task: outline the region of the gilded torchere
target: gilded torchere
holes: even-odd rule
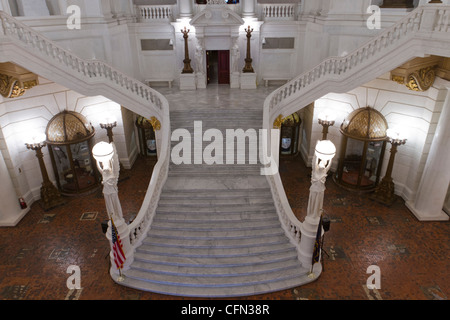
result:
[[[395,193],[395,186],[392,178],[392,174],[395,155],[397,152],[397,147],[406,143],[406,139],[400,136],[400,134],[396,132],[392,132],[392,130],[388,130],[388,140],[392,145],[390,153],[390,157],[388,165],[385,176],[375,190],[374,194],[370,198],[386,205],[390,205],[394,202],[396,197],[394,191]]]
[[[46,146],[46,142],[41,139],[40,141],[36,140],[26,144],[27,149],[34,150],[38,159],[41,172],[43,180],[40,192],[41,192],[41,199],[40,203],[45,211],[49,210],[57,206],[61,205],[65,203],[60,194],[58,190],[53,184],[50,180],[44,162],[42,148]]]
[[[254,30],[250,28],[250,26],[249,25],[247,29],[245,29],[247,40],[247,52],[245,60],[245,65],[243,69],[243,73],[254,73],[254,70],[252,66],[251,49],[250,43],[251,35],[253,31]]]
[[[188,34],[190,31],[190,29],[186,29],[186,27],[184,27],[184,31],[182,28],[181,32],[183,33],[183,36],[185,44],[185,59],[183,60],[184,64],[184,67],[182,71],[183,74],[188,73],[192,73],[194,72],[190,64],[191,60],[189,57],[188,38],[189,38]]]

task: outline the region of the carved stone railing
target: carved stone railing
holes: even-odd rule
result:
[[[173,5],[140,5],[136,6],[136,10],[138,17],[139,22],[159,21],[171,21],[173,18]]]
[[[295,20],[296,10],[298,5],[293,3],[289,3],[285,4],[262,4],[262,20]]]
[[[154,168],[146,195],[138,215],[129,226],[130,236],[130,242],[135,249],[149,228],[158,203],[161,190],[167,178],[170,155],[170,140],[171,132],[169,110],[169,104],[165,97],[155,90],[101,61],[95,60],[85,60],[78,57],[23,23],[0,10],[1,27],[0,32],[0,49],[2,53],[1,61],[9,61],[16,63],[29,70],[78,92],[87,95],[102,95],[147,118],[155,117],[160,122],[160,130],[156,130],[156,136],[158,152],[158,161]],[[128,256],[126,261],[133,261],[133,256]]]
[[[430,54],[450,56],[450,6],[442,5],[426,5],[417,8],[394,25],[380,33],[371,40],[346,56],[328,58],[315,67],[303,73],[271,93],[264,102],[263,121],[263,128],[268,131],[274,128],[276,122],[285,117],[301,109],[317,99],[330,92],[347,92],[359,86],[415,57]],[[284,228],[299,250],[300,234],[302,224],[294,215],[287,199],[279,173],[267,176],[275,201],[276,207]],[[263,144],[265,154],[275,154],[279,148],[279,139],[271,140],[269,134],[267,144]]]

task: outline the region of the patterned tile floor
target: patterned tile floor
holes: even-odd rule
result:
[[[399,198],[390,208],[368,200],[367,195],[357,195],[339,188],[328,177],[324,207],[331,220],[330,230],[325,234],[324,248],[328,255],[324,255],[324,271],[316,281],[304,286],[274,293],[242,298],[240,299],[279,300],[447,300],[450,296],[449,266],[450,222],[418,222]],[[102,232],[101,223],[107,216],[101,191],[85,197],[68,199],[66,205],[44,213],[37,202],[15,228],[0,228],[0,300],[107,300],[111,299],[130,300],[181,300],[182,298],[143,292],[123,287],[114,283],[108,273],[108,257],[109,245]],[[288,160],[282,160],[280,170],[292,208],[300,220],[304,218],[308,196],[310,169],[306,168],[300,157]],[[126,220],[131,219],[138,211],[151,175],[152,163],[146,159],[139,158],[132,170],[128,170],[129,178],[119,183],[119,194]],[[381,275],[381,289],[368,291],[366,284],[368,277],[367,268],[372,265],[379,266]],[[82,290],[68,290],[66,282],[70,275],[67,270],[70,265],[80,266]]]

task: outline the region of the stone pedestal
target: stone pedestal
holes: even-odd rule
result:
[[[238,72],[232,72],[230,75],[230,88],[240,88],[240,73]]]
[[[303,267],[309,269],[312,265],[312,258],[314,250],[314,247],[316,239],[318,226],[320,221],[320,217],[318,218],[312,218],[307,216],[302,224],[301,231],[300,252],[299,259]]]
[[[180,77],[180,90],[196,90],[196,77],[194,73],[187,73],[185,74],[181,74]]]
[[[240,88],[243,89],[256,89],[256,73],[241,73],[240,76]]]
[[[196,86],[198,89],[202,89],[206,88],[206,75],[203,73],[196,73]]]

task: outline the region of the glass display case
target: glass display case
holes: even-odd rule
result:
[[[140,154],[144,156],[153,157],[157,157],[156,139],[154,130],[150,120],[142,116],[138,116],[136,120],[136,125],[138,129],[138,133],[140,150]]]
[[[379,182],[384,155],[387,142],[386,132],[387,128],[387,123],[383,115],[374,109],[368,107],[355,110],[344,121],[341,127],[342,139],[338,169],[334,177],[337,184],[348,189],[363,191],[367,192],[373,191]]]
[[[297,113],[294,113],[283,119],[281,127],[280,138],[280,156],[294,156],[298,154],[299,148],[298,150],[300,130],[301,120]]]
[[[47,142],[58,187],[61,193],[65,195],[73,195],[80,194],[95,190],[100,184],[100,177],[97,171],[94,160],[91,153],[92,145],[91,141],[95,133],[94,129],[84,116],[78,113],[69,111],[64,111],[50,120],[46,130],[47,138]]]

